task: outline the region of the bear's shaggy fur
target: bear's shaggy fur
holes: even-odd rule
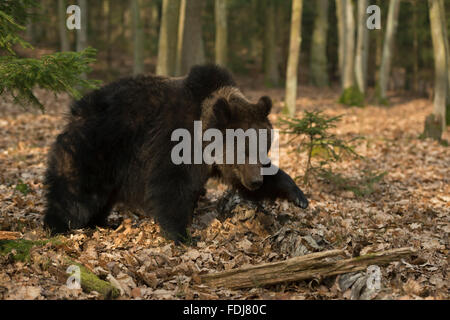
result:
[[[270,129],[271,125],[267,117],[271,108],[271,100],[267,97],[261,98],[257,104],[250,103],[236,87],[235,82],[227,70],[214,65],[193,67],[188,76],[181,78],[171,78],[155,76],[141,76],[119,80],[92,92],[73,104],[67,125],[51,148],[45,182],[47,186],[47,207],[44,222],[53,233],[61,233],[73,229],[105,224],[106,218],[115,204],[120,202],[154,217],[168,238],[181,242],[187,239],[186,229],[189,223],[198,198],[204,189],[204,185],[209,177],[219,177],[226,183],[240,190],[242,194],[255,200],[280,197],[287,199],[305,209],[308,204],[306,198],[290,177],[280,169],[275,176],[260,176],[260,164],[223,165],[191,164],[174,165],[171,160],[171,151],[176,142],[171,141],[171,134],[175,129],[186,128],[193,134],[193,121],[202,120],[203,130],[214,128]]]

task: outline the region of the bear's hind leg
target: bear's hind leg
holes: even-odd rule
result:
[[[153,203],[147,210],[152,213],[159,225],[162,233],[165,238],[176,241],[174,243],[179,244],[180,242],[189,244],[192,240],[187,231],[188,226],[191,221],[194,209],[195,203],[194,197],[185,197],[181,194],[175,194],[171,191],[154,198]]]
[[[155,217],[161,229],[161,231],[164,237],[171,240],[174,240],[176,244],[181,243],[189,243],[190,237],[187,232],[187,228],[190,222],[193,212],[193,208],[190,204],[184,203],[179,203],[175,204],[172,199],[172,202],[164,203],[160,203],[156,211]]]

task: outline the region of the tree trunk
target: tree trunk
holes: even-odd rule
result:
[[[88,16],[87,11],[88,7],[87,4],[87,0],[78,0],[78,4],[80,8],[81,12],[81,27],[78,31],[77,29],[76,47],[76,51],[79,52],[87,48],[87,22]],[[87,78],[86,74],[82,74],[80,77],[83,79]]]
[[[412,73],[413,71],[412,84],[412,89],[415,93],[419,91],[419,84],[418,86],[419,78],[419,54],[418,31],[418,14],[417,1],[419,0],[413,0],[412,3],[412,12],[413,10],[412,17],[413,39],[413,68]]]
[[[152,3],[151,10],[150,8],[151,14],[151,18],[154,26],[160,27],[160,22],[161,24],[160,18],[161,20],[161,15],[159,11],[159,8],[157,3]],[[175,15],[177,20],[177,26],[178,24],[178,16],[179,12],[177,8]],[[175,2],[179,7],[179,0],[176,0]],[[157,32],[159,35],[159,29],[161,28],[157,28],[158,32]]]
[[[447,92],[446,113],[445,117],[446,117],[445,123],[447,127],[448,126],[450,125],[450,50],[448,34],[447,30],[447,24],[445,16],[445,10],[444,1],[440,0],[439,4],[441,9],[439,10],[443,13],[442,16],[443,28],[444,38],[444,42],[446,51],[447,73],[447,84],[448,88]]]
[[[345,46],[344,51],[343,66],[342,93],[339,102],[346,105],[363,107],[364,103],[364,96],[357,86],[355,84],[355,23],[353,5],[353,0],[342,0],[343,10],[345,14],[344,21],[345,35],[344,40]]]
[[[215,61],[217,65],[227,66],[228,50],[228,35],[227,12],[227,0],[215,0],[215,24],[216,28],[215,51]]]
[[[66,5],[65,0],[58,0],[58,23],[59,27],[60,43],[60,50],[64,52],[70,50],[70,47],[67,33],[66,20]]]
[[[264,33],[264,51],[265,49],[264,58],[264,73],[265,85],[269,87],[278,86],[280,78],[278,67],[279,62],[278,58],[277,49],[278,48],[277,41],[277,34],[276,25],[277,14],[276,5],[274,0],[267,0],[265,4],[265,13],[266,23]]]
[[[376,46],[375,55],[375,66],[374,79],[374,83],[378,86],[380,78],[380,73],[382,56],[383,40],[383,35],[382,30],[374,30],[375,32],[375,42]],[[377,0],[376,4],[381,7],[381,1],[383,0]]]
[[[144,40],[143,25],[140,10],[141,12],[141,0],[132,0],[133,27],[134,59],[133,71],[133,75],[137,75],[144,72]]]
[[[26,28],[26,39],[30,44],[35,45],[36,41],[36,31],[34,17],[32,16],[30,17],[28,17]],[[34,15],[35,13],[36,8],[31,8],[30,11],[30,13]]]
[[[345,42],[344,40],[345,46],[343,66],[343,90],[348,89],[354,87],[354,60],[355,38],[355,26],[353,4],[353,0],[343,0],[344,5],[345,17]]]
[[[446,104],[448,84],[447,61],[447,56],[444,35],[444,12],[441,11],[441,7],[440,0],[428,0],[429,12],[433,47],[435,71],[435,87],[433,112],[431,116],[427,118],[425,125],[424,136],[439,140],[446,125]]]
[[[316,16],[314,25],[314,29],[312,41],[311,56],[311,78],[312,84],[321,87],[327,86],[329,82],[327,68],[327,41],[328,19],[328,0],[316,0]]]
[[[357,43],[355,55],[355,77],[358,88],[363,94],[366,90],[367,76],[366,71],[367,73],[368,41],[368,30],[366,24],[366,12],[368,5],[368,0],[358,0],[358,28]]]
[[[249,37],[248,42],[248,51],[246,55],[245,59],[257,62],[259,62],[261,57],[264,55],[264,47],[263,49],[264,44],[261,40],[257,31],[256,30],[258,27],[258,23],[255,21],[250,21],[246,28],[253,29],[253,36]],[[260,12],[260,7],[265,4],[265,0],[247,0],[249,7],[250,12],[254,13]],[[252,20],[256,20],[255,18]],[[263,65],[263,60],[262,63]]]
[[[80,8],[81,12],[81,28],[77,31],[77,35],[76,48],[77,52],[84,50],[87,46],[87,0],[78,0],[78,4]]]
[[[388,14],[386,32],[383,46],[383,50],[381,66],[380,71],[379,94],[379,102],[382,104],[387,104],[387,87],[390,74],[392,54],[395,35],[398,23],[398,19],[400,3],[400,0],[391,0],[389,4],[389,10]]]
[[[181,74],[182,64],[183,46],[184,30],[186,14],[186,0],[181,0],[179,12],[179,19],[178,28],[177,39],[176,58],[175,75],[180,76]]]
[[[369,78],[368,73],[369,65],[368,67],[369,58],[369,54],[371,46],[370,45],[370,35],[368,31],[365,26],[364,30],[365,28],[364,34],[365,32],[364,41],[364,47],[362,60],[364,81],[365,89],[364,94],[366,90],[367,90]],[[366,5],[369,5],[370,1],[368,0],[368,4]],[[365,25],[365,23],[366,19],[363,19]]]
[[[416,252],[411,248],[399,248],[381,252],[369,254],[353,258],[340,260],[325,260],[325,258],[329,258],[345,254],[343,250],[334,250],[319,252],[297,257],[291,258],[284,261],[275,262],[241,268],[223,272],[200,275],[201,282],[212,287],[226,287],[232,289],[259,287],[265,285],[270,285],[292,281],[297,281],[317,277],[321,278],[341,274],[365,270],[370,265],[380,265],[389,263],[406,257]]]
[[[278,65],[279,83],[281,84],[282,79],[286,77],[287,64],[289,45],[289,38],[290,36],[288,31],[290,26],[285,23],[288,18],[289,11],[288,13],[285,9],[283,5],[278,4],[276,12],[276,26],[278,26],[278,32],[277,34],[279,46],[277,53],[278,55]]]
[[[296,108],[298,68],[301,40],[301,24],[302,18],[303,0],[292,0],[291,26],[290,37],[288,60],[286,76],[286,96],[285,107],[287,112],[291,117],[295,115]]]
[[[163,0],[161,23],[159,36],[158,55],[158,59],[156,69],[156,74],[167,76],[174,76],[176,67],[176,57],[178,18],[180,10],[180,4],[179,0]]]
[[[345,34],[346,30],[345,25],[345,0],[336,0],[336,11],[338,31],[338,66],[339,74],[341,82],[341,86],[343,87],[343,74],[344,67],[345,45],[345,38],[346,38]]]
[[[111,27],[110,29],[111,21],[110,0],[103,0],[102,6],[103,16],[103,30],[104,34],[106,37],[105,41],[107,66],[108,70],[111,70],[112,66],[112,59],[111,32]]]
[[[131,12],[128,1],[119,1],[122,13],[121,16],[121,20],[120,41],[120,45],[122,46],[124,51],[127,52],[128,47],[130,42],[128,40],[132,38],[131,31],[132,33],[131,23],[130,23],[132,19],[131,14]]]
[[[197,64],[203,64],[205,60],[204,48],[202,32],[202,13],[204,5],[204,0],[182,0],[180,11],[180,17],[177,50],[177,75],[183,75],[188,73],[191,67]]]

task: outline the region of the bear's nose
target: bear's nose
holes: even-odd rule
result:
[[[263,180],[261,179],[258,179],[251,181],[250,185],[251,189],[255,190],[259,188],[260,188],[263,183]]]

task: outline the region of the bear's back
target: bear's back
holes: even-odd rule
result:
[[[182,113],[188,116],[200,113],[199,107],[202,101],[215,91],[223,87],[236,85],[230,73],[225,69],[213,64],[209,64],[201,66],[194,66],[186,77],[174,78],[153,75],[122,78],[89,93],[71,105],[71,117],[78,119],[103,118],[107,115],[119,115],[137,117],[148,116],[152,118],[159,116],[162,108],[166,109],[164,113],[170,117],[174,114],[178,116]]]
[[[89,119],[99,117],[112,116],[122,114],[130,114],[134,116],[157,113],[159,109],[167,105],[176,98],[180,98],[180,95],[183,95],[182,80],[156,76],[139,76],[123,78],[106,85],[87,94],[72,104],[70,112],[71,116],[75,118]]]

